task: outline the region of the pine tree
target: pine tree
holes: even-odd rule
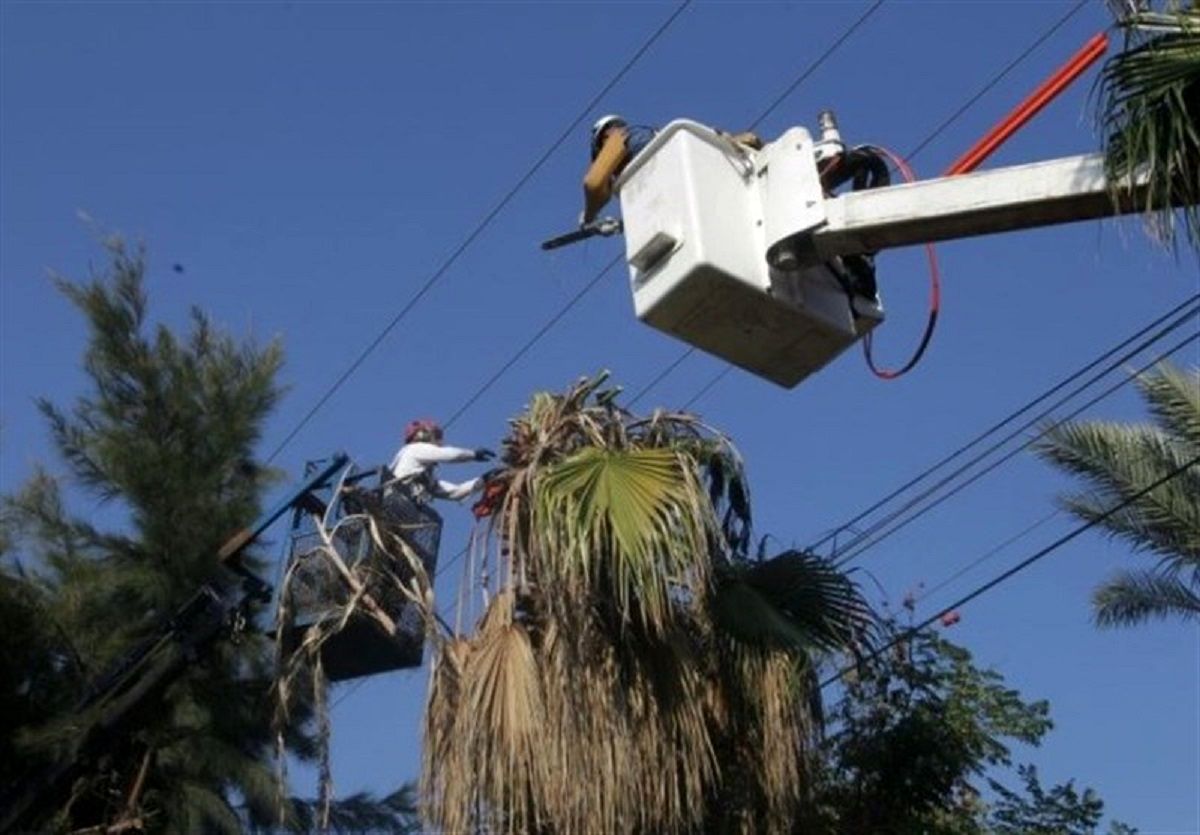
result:
[[[47,722],[21,729],[14,737],[33,757],[51,755],[69,745],[77,723],[69,707],[96,676],[176,610],[216,568],[215,555],[225,538],[254,519],[269,474],[254,464],[253,451],[263,423],[281,393],[275,379],[282,360],[280,345],[241,344],[216,330],[202,313],[193,310],[190,332],[185,339],[147,323],[144,253],[113,239],[106,244],[111,261],[106,273],[80,284],[57,278],[58,289],[83,313],[90,331],[83,364],[91,387],[69,409],[41,400],[55,447],[67,467],[61,479],[41,470],[7,504],[7,513],[31,572],[18,584],[62,660],[45,688],[58,694],[54,704],[45,705],[46,692],[31,693],[31,704],[43,704]],[[100,825],[135,819],[152,829],[238,831],[235,795],[265,815],[275,794],[268,726],[264,721],[271,658],[266,640],[248,633],[240,644],[218,643],[174,684],[136,730],[111,747],[75,786],[58,816],[60,826]],[[75,515],[67,505],[77,492],[108,504],[116,524],[104,530]]]

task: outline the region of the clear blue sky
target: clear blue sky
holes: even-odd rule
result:
[[[150,245],[152,309],[174,324],[196,303],[232,330],[285,341],[289,394],[270,426],[264,448],[273,446],[674,7],[663,3],[4,3],[0,17],[0,421],[0,488],[11,490],[50,453],[32,398],[70,399],[80,388],[81,321],[45,280],[47,268],[80,278],[100,255],[77,212]],[[942,322],[924,364],[901,382],[877,382],[854,350],[791,392],[735,371],[695,404],[707,419],[735,436],[748,462],[760,531],[797,545],[809,542],[1198,289],[1196,261],[1176,261],[1147,244],[1136,222],[1081,224],[941,245],[945,282]],[[1089,534],[968,608],[951,633],[1030,697],[1049,698],[1057,726],[1033,758],[1047,780],[1074,778],[1101,791],[1112,814],[1151,832],[1200,833],[1200,629],[1172,624],[1101,634],[1089,623],[1088,590],[1105,573],[1131,560],[1121,548]],[[535,243],[570,226],[578,210],[587,136],[581,127],[279,459],[295,475],[304,461],[343,447],[365,465],[385,461],[410,415],[448,416],[617,252],[621,243],[601,240],[546,256]],[[760,127],[768,138],[833,106],[850,141],[883,143],[904,154],[1070,7],[1058,2],[943,3],[891,1]],[[650,124],[684,116],[733,129],[749,124],[864,9],[866,3],[697,3],[690,7],[599,107]],[[681,346],[635,321],[624,275],[615,270],[453,426],[450,442],[494,445],[529,394],[603,367],[635,391],[678,355]],[[921,581],[933,584],[1045,514],[1062,481],[1027,454],[1020,456],[864,556],[862,563],[895,601]],[[384,790],[417,775],[424,674],[409,672],[372,679],[339,702],[335,714],[335,778],[339,791]],[[920,173],[935,174],[1108,19],[1098,1],[1088,6],[913,161]],[[1094,150],[1089,97],[1093,72],[988,163],[998,165]],[[920,333],[927,286],[919,251],[881,256],[880,283],[890,317],[876,341],[881,361],[900,360]],[[1059,517],[926,602],[931,611],[1069,529]],[[668,377],[647,403],[679,406],[721,369],[721,362],[698,354]],[[1141,416],[1126,388],[1088,413],[1122,420]],[[443,559],[467,539],[469,513],[450,506]],[[437,589],[449,601],[460,574],[452,569]]]

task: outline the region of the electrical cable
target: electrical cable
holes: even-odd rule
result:
[[[874,331],[867,331],[862,340],[864,357],[869,368],[876,377],[888,381],[897,379],[911,371],[917,365],[927,349],[934,332],[940,311],[941,297],[939,264],[933,244],[925,243],[924,248],[929,266],[930,294],[926,326],[916,349],[907,362],[898,369],[891,370],[878,368],[873,357],[873,339]],[[874,145],[865,147],[876,151],[889,160],[901,173],[907,183],[913,183],[917,179],[913,170],[906,161],[883,146]]]
[[[446,259],[358,355],[268,456],[265,463],[271,463],[357,370],[393,330],[434,286],[531,179],[584,120],[593,109],[625,76],[670,27],[693,1],[683,0],[672,13],[642,44],[600,91],[591,98],[581,111]]]
[[[905,630],[891,640],[869,652],[857,663],[846,666],[820,683],[819,688],[823,689],[858,667],[863,662],[872,660],[896,645],[910,639],[945,615],[962,607],[1069,543],[1083,533],[1101,524],[1150,493],[1181,475],[1200,462],[1200,456],[1197,456],[1124,499],[1096,517],[1081,524],[1051,543],[927,618],[916,625]]]
[[[1005,66],[943,121],[917,145],[905,158],[911,161],[960,118],[1013,70],[1087,5],[1087,0],[1078,0],[1069,10]],[[734,369],[733,365],[727,364],[684,404],[685,410],[699,400]],[[677,367],[688,357],[698,350],[690,346],[669,364],[672,368]],[[643,388],[632,402],[636,402],[668,374],[660,372],[651,384]]]
[[[1077,416],[1131,382],[1157,363],[1171,356],[1200,338],[1200,334],[1194,334],[1185,338],[1128,376],[1120,380],[1066,415],[1043,429],[1025,443],[1016,447],[943,495],[898,523],[890,529],[850,553],[840,556],[834,564],[839,567],[878,544],[951,498],[1037,442],[1053,427]],[[1036,418],[969,463],[916,499],[911,501],[884,523],[872,526],[857,540],[848,545],[848,549],[856,547],[862,539],[871,536],[895,518],[959,474],[1036,422]]]
[[[1012,535],[963,566],[931,587],[922,590],[920,594],[913,598],[913,604],[918,603],[932,596],[972,570],[990,559],[1011,545],[1027,536],[1034,531],[1062,514],[1062,510],[1054,509],[1026,526],[1017,533]]]
[[[1200,292],[1192,296],[1156,318],[1136,332],[1101,354],[1039,395],[972,438],[952,452],[937,461],[810,545],[808,550],[815,550],[841,533],[853,527],[886,504],[959,457],[1025,413],[1032,409],[1153,330],[1200,301]]]

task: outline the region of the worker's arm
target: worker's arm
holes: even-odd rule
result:
[[[721,133],[737,144],[744,145],[756,150],[761,150],[763,146],[762,139],[754,133],[749,131],[732,134],[726,133],[722,131]]]
[[[456,463],[476,460],[476,451],[472,450],[423,442],[410,444],[410,454],[415,462],[422,465],[434,465],[442,463]]]
[[[456,501],[465,498],[480,489],[483,484],[483,477],[477,477],[469,481],[457,484],[437,479],[433,492],[436,497]]]
[[[586,173],[583,184],[585,196],[585,207],[582,219],[583,224],[592,221],[612,196],[612,180],[628,156],[627,143],[627,133],[623,128],[609,131],[599,152]]]

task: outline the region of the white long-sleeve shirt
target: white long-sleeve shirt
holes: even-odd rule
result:
[[[393,459],[389,467],[394,479],[407,480],[423,475],[433,496],[453,500],[461,500],[482,487],[482,478],[478,477],[462,483],[447,482],[436,478],[436,465],[440,463],[455,463],[475,460],[475,451],[425,442],[415,442],[402,446]]]

